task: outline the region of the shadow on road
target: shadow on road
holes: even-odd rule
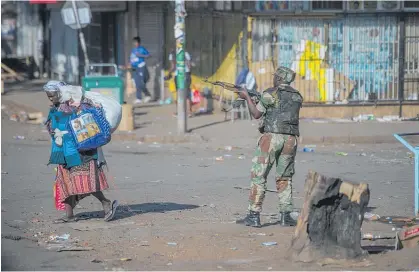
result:
[[[153,213],[163,213],[173,211],[190,210],[195,209],[199,207],[198,205],[186,204],[181,204],[169,202],[159,202],[155,203],[147,203],[128,205],[120,205],[117,210],[116,214],[113,221],[128,218],[134,216],[138,214]],[[103,218],[105,213],[102,211],[95,211],[93,212],[85,212],[77,214],[76,216],[84,219]]]

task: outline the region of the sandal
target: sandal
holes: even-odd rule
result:
[[[64,217],[57,219],[52,222],[55,224],[60,224],[76,222],[78,221],[78,218],[74,216],[69,218],[70,217],[65,216]]]
[[[104,221],[107,222],[111,221],[114,217],[115,216],[118,205],[118,201],[116,200],[115,199],[112,203],[111,210],[105,214]]]

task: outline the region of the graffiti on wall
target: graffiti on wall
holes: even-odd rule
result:
[[[373,93],[379,99],[397,99],[397,78],[398,64],[396,56],[398,50],[397,43],[397,27],[396,18],[390,17],[359,18],[349,17],[347,19],[331,20],[328,34],[329,38],[327,45],[324,38],[325,34],[325,20],[278,20],[278,64],[293,68],[305,80],[313,80],[317,81],[316,100],[321,101],[331,101],[336,100],[336,81],[348,81],[349,85],[344,88],[347,93],[347,99],[360,100],[368,100]]]
[[[291,68],[299,74],[303,80],[311,80],[316,81],[317,93],[315,96],[316,100],[324,101],[327,99],[326,94],[326,72],[322,64],[324,60],[327,47],[324,44],[324,24],[319,20],[302,20],[298,21],[288,20],[283,20],[278,22],[278,39],[279,43],[278,52],[278,59],[279,65]],[[298,27],[298,31],[294,30]]]
[[[326,97],[326,82],[331,80],[326,78],[326,69],[323,64],[325,56],[326,50],[326,46],[309,40],[302,40],[300,46],[299,51],[297,55],[296,61],[292,65],[293,70],[295,71],[305,79],[310,80],[315,80],[317,83],[317,88],[319,92],[319,100],[324,101],[330,97]]]
[[[397,84],[396,86],[398,64],[396,56],[398,50],[397,41],[397,25],[396,18],[388,17],[375,17],[373,18],[350,18],[343,21],[336,21],[331,24],[329,57],[331,66],[337,70],[344,73],[351,79],[357,82],[351,98],[355,100],[366,100],[373,93],[383,99],[394,99],[397,95]]]

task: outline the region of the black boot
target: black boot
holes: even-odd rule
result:
[[[279,215],[279,221],[278,223],[282,226],[296,226],[297,222],[291,217],[290,212],[280,212]]]
[[[249,211],[249,214],[243,219],[238,220],[237,219],[236,224],[242,224],[248,226],[259,228],[261,227],[260,218],[260,214],[259,212]]]

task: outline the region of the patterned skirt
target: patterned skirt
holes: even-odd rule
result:
[[[60,199],[58,200],[61,202],[68,202],[67,199],[73,196],[77,196],[77,199],[71,198],[72,202],[75,200],[77,202],[92,193],[105,190],[109,188],[103,169],[98,167],[95,159],[85,163],[84,164],[67,169],[60,165],[57,167],[56,185],[59,192]]]

